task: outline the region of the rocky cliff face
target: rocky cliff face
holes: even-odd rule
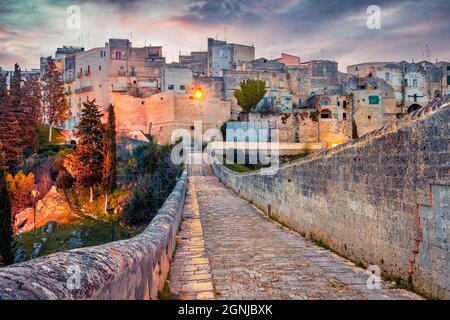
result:
[[[51,221],[64,222],[73,217],[67,202],[64,196],[58,192],[56,186],[53,186],[43,199],[39,200],[36,204],[36,228],[40,228],[46,225]],[[28,208],[18,213],[15,218],[15,222],[14,226],[17,234],[32,231],[34,226],[34,213],[33,208]]]

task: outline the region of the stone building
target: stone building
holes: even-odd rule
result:
[[[127,136],[130,132],[137,131],[141,131],[145,134],[151,134],[160,143],[170,143],[172,135],[176,130],[182,129],[192,137],[196,134],[195,129],[195,122],[200,120],[203,126],[199,129],[203,134],[208,128],[220,129],[223,123],[230,119],[230,103],[231,102],[207,95],[204,99],[195,99],[191,93],[179,94],[175,92],[164,92],[143,98],[134,97],[127,95],[120,95],[115,97],[114,104],[116,106],[117,128],[119,135],[123,135]]]
[[[253,45],[252,46],[230,43],[224,41],[208,38],[208,71],[207,75],[216,77],[219,76],[223,76],[223,72],[227,70],[236,70],[240,63],[253,60],[255,59],[255,49]]]
[[[441,97],[446,88],[444,85],[445,66],[445,62],[434,64],[428,61],[414,62],[409,63],[405,61],[396,63],[392,62],[372,62],[349,66],[347,69],[348,73],[358,77],[360,82],[364,83],[366,78],[374,77],[382,79],[393,88],[397,104],[401,112],[410,112],[424,106],[433,100]]]
[[[99,106],[105,111],[116,95],[129,95],[142,97],[157,93],[162,91],[162,85],[165,68],[165,59],[162,55],[162,46],[147,46],[140,48],[134,48],[128,39],[109,39],[105,46],[84,51],[78,51],[64,56],[64,79],[71,109],[70,118],[66,123],[66,129],[72,129],[78,123],[83,102],[94,99]]]
[[[274,60],[270,60],[266,58],[265,59],[264,57],[253,60],[239,63],[239,64],[236,69],[236,70],[241,71],[275,71],[279,72],[284,71],[286,70],[286,66],[282,63],[280,61]]]
[[[292,95],[289,88],[289,83],[288,74],[284,72],[249,71],[225,71],[223,76],[224,80],[224,87],[225,99],[230,100],[231,102],[232,119],[236,119],[241,110],[234,95],[235,90],[239,89],[241,82],[248,79],[257,80],[262,80],[265,84],[266,94],[256,108],[260,111],[268,110],[279,111],[287,111],[292,110]]]
[[[189,68],[177,67],[165,67],[164,71],[163,84],[163,91],[173,91],[179,93],[183,93],[187,92],[187,89],[192,85],[193,81],[193,70]]]
[[[435,65],[440,68],[442,76],[441,83],[441,90],[442,96],[444,96],[448,94],[450,94],[450,62],[439,61]]]
[[[300,58],[297,56],[292,55],[284,53],[281,53],[281,57],[275,60],[283,64],[287,67],[300,67],[300,62],[301,64]]]
[[[179,66],[183,68],[190,68],[193,72],[194,76],[205,76],[207,75],[208,65],[208,52],[198,51],[196,52],[191,52],[190,55],[180,55],[179,58]]]

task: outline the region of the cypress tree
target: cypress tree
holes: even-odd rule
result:
[[[1,264],[6,265],[12,264],[14,261],[14,250],[13,225],[10,201],[4,177],[4,174],[2,170],[0,170],[0,246]]]
[[[23,91],[21,104],[21,108],[24,115],[22,123],[23,133],[23,147],[26,153],[30,153],[35,150],[39,142],[38,137],[38,129],[41,118],[41,91],[39,81],[37,77],[29,77],[25,82],[22,91]]]
[[[101,121],[103,115],[99,110],[94,100],[83,103],[82,114],[79,124],[76,127],[77,130],[76,135],[79,139],[77,147],[75,151],[67,156],[64,162],[65,167],[75,180],[77,185],[90,188],[90,202],[93,202],[93,187],[102,181],[103,159],[103,145],[104,127]]]
[[[6,74],[4,74],[2,68],[0,68],[0,101],[8,94],[7,89]]]
[[[104,211],[107,212],[108,202],[108,196],[114,191],[117,186],[117,162],[116,155],[117,151],[116,132],[115,114],[114,107],[111,103],[108,110],[108,121],[106,127],[103,143],[103,154],[104,160],[103,165],[102,182],[103,188],[106,194],[105,201],[105,207]]]
[[[11,169],[21,162],[22,156],[22,148],[21,129],[17,112],[13,106],[17,106],[18,100],[13,102],[13,98],[7,94],[6,75],[0,70],[0,158],[1,162],[0,165],[2,168]],[[13,93],[17,88],[14,84]]]
[[[18,64],[16,63],[14,67],[14,72],[11,79],[10,86],[10,95],[15,98],[20,99],[21,95],[21,70]]]

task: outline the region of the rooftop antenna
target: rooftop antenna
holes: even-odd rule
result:
[[[427,60],[429,60],[431,53],[430,48],[429,50],[429,46],[428,42],[425,46],[426,48],[425,55]]]
[[[133,34],[131,31],[130,36],[130,41],[132,44],[133,38]]]
[[[146,47],[147,41],[148,40],[144,39],[144,47]]]
[[[225,24],[224,29],[224,33],[225,43],[227,40],[227,27]]]

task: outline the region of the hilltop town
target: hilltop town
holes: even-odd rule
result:
[[[283,53],[280,58],[271,60],[264,57],[255,57],[255,47],[208,38],[206,52],[198,51],[179,56],[179,62],[167,63],[161,46],[134,47],[128,39],[111,39],[102,47],[86,49],[67,45],[57,49],[52,59],[62,75],[70,109],[69,116],[62,127],[67,130],[73,130],[80,120],[82,103],[94,99],[104,111],[112,103],[116,109],[119,135],[145,141],[148,134],[154,136],[158,142],[167,143],[174,129],[179,128],[193,130],[194,121],[202,121],[204,130],[211,128],[220,128],[225,122],[243,120],[239,116],[241,109],[234,95],[243,80],[256,79],[264,81],[266,93],[246,121],[263,122],[270,128],[279,129],[281,142],[321,143],[328,148],[382,127],[386,124],[437,99],[450,92],[450,63],[442,61],[433,63],[428,61],[370,62],[347,66],[347,73],[338,72],[338,62],[329,60],[318,60],[304,61],[301,57]],[[33,75],[43,76],[48,60],[43,56],[39,68],[21,73],[23,78]],[[195,97],[195,92],[201,92],[201,98]]]

